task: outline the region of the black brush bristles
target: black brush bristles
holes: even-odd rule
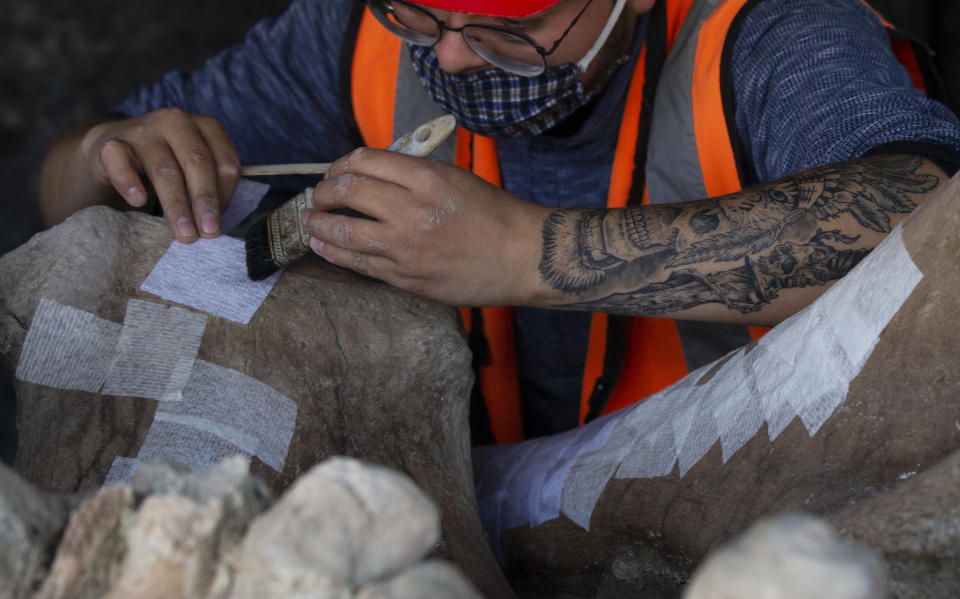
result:
[[[244,236],[248,279],[256,281],[263,280],[276,272],[279,268],[273,259],[270,247],[267,222],[269,215],[260,222],[250,226]]]

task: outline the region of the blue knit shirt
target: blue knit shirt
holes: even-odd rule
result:
[[[887,33],[872,13],[858,0],[768,0],[759,3],[743,21],[731,61],[736,110],[735,119],[754,181],[768,181],[815,166],[859,157],[873,148],[897,142],[939,147],[960,154],[960,123],[948,109],[917,92],[890,49]],[[330,161],[348,152],[353,145],[339,105],[340,53],[352,0],[294,0],[286,14],[257,24],[243,44],[225,51],[194,73],[171,72],[158,83],[135,92],[116,109],[130,116],[170,105],[219,118],[230,134],[244,163]],[[633,64],[625,65],[575,134],[498,141],[504,186],[515,195],[544,205],[560,207],[602,207],[605,203],[618,128]],[[524,402],[535,424],[528,431],[534,435],[575,427],[590,315],[524,308],[515,310]],[[641,41],[648,19],[644,15],[637,26]]]

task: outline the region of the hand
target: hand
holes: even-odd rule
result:
[[[541,231],[548,209],[519,199],[465,170],[448,164],[363,147],[337,161],[313,193],[314,209],[306,212],[303,221],[311,235],[313,251],[334,264],[383,280],[397,287],[455,305],[517,305],[529,303],[544,287],[538,273]],[[336,208],[349,208],[370,216],[373,220],[329,213]]]
[[[178,109],[166,108],[127,120],[105,122],[94,126],[83,136],[79,148],[82,159],[95,181],[104,187],[113,189],[131,206],[139,208],[147,204],[147,190],[143,178],[144,174],[155,192],[170,227],[178,240],[187,243],[194,241],[199,234],[204,237],[216,237],[220,232],[220,214],[227,207],[239,177],[240,165],[237,153],[222,125],[214,118],[185,112]]]

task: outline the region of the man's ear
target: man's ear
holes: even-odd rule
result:
[[[628,0],[626,8],[637,14],[642,14],[650,10],[653,6],[656,0]]]

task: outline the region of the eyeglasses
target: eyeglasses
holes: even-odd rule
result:
[[[437,43],[445,30],[460,33],[469,47],[481,57],[491,64],[513,74],[530,77],[543,73],[546,68],[546,57],[553,53],[578,21],[593,0],[588,0],[570,24],[548,50],[544,48],[524,33],[489,24],[468,24],[458,28],[450,27],[422,7],[400,0],[366,0],[371,12],[389,31],[413,45],[431,47]]]

